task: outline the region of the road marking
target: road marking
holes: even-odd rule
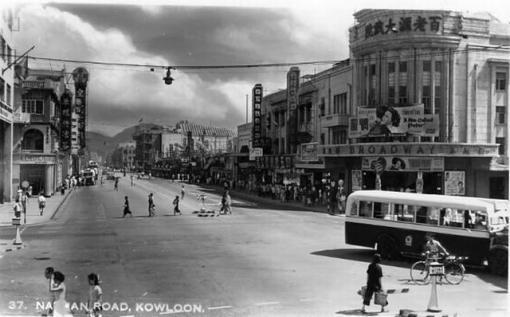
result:
[[[261,303],[257,303],[253,305],[259,306],[272,305],[276,305],[281,303],[279,302],[263,302]]]
[[[147,295],[148,293],[149,292],[145,292],[142,296],[143,297]]]
[[[299,299],[299,301],[304,302],[316,301],[319,299],[315,298],[301,298],[303,299]]]
[[[214,310],[223,309],[232,308],[232,306],[218,306],[216,307],[208,307],[209,310]]]

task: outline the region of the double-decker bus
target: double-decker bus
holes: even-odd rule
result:
[[[440,195],[370,190],[353,192],[348,198],[346,209],[345,232],[345,242],[349,244],[374,248],[385,258],[397,258],[401,256],[416,256],[423,252],[426,233],[434,233],[437,239],[451,252],[457,255],[469,257],[468,263],[479,265],[488,265],[495,272],[503,274],[507,271],[508,261],[507,245],[502,247],[500,237],[502,232],[508,232],[508,208],[500,207],[506,202],[473,197]]]

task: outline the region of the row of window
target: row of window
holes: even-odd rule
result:
[[[416,223],[438,226],[443,226],[463,228],[478,230],[487,230],[487,215],[484,211],[464,210],[459,210],[451,208],[442,208],[419,206],[415,206],[399,204],[391,204],[367,201],[359,201],[359,206],[357,202],[353,202],[350,215],[355,216],[393,221]]]
[[[3,36],[0,36],[0,59],[1,57],[5,63],[10,64],[13,60],[13,52],[12,48],[8,45]]]
[[[12,91],[12,90],[11,86],[7,83],[6,83],[4,79],[0,77],[0,100],[8,105],[11,105]]]

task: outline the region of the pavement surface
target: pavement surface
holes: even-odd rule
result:
[[[43,276],[44,267],[51,266],[65,274],[68,300],[75,316],[85,316],[80,304],[86,302],[88,291],[86,276],[92,272],[98,273],[102,281],[105,306],[104,316],[368,316],[397,316],[402,308],[414,311],[420,316],[506,316],[510,314],[508,307],[508,279],[469,269],[461,285],[438,285],[440,313],[426,313],[432,286],[415,285],[409,281],[410,262],[400,261],[382,262],[384,289],[410,289],[407,293],[390,294],[388,312],[379,313],[379,306],[368,306],[368,314],[361,314],[361,298],[355,293],[366,281],[366,270],[374,250],[346,245],[343,236],[344,218],[295,208],[282,209],[280,202],[233,195],[233,215],[217,215],[222,189],[185,184],[186,194],[181,204],[182,216],[173,216],[172,200],[180,193],[181,184],[161,179],[137,180],[132,187],[127,178],[122,178],[117,192],[113,188],[113,182],[77,189],[62,205],[53,219],[26,227],[22,235],[26,247],[18,251],[5,253],[0,260],[0,316],[40,316],[48,299],[47,283]],[[147,195],[153,192],[157,216],[148,218]],[[122,218],[123,199],[129,196],[133,217]],[[204,206],[197,198],[199,193],[206,196]],[[11,233],[0,231],[0,239]]]
[[[22,212],[21,217],[21,224],[20,229],[22,233],[28,226],[45,223],[54,217],[59,208],[68,197],[72,191],[66,191],[64,195],[57,193],[47,199],[43,215],[40,215],[40,212],[38,204],[38,197],[34,196],[28,199],[26,217]],[[12,244],[15,238],[15,232],[14,227],[12,224],[12,219],[14,216],[13,203],[0,204],[0,233],[10,232],[14,232],[12,238],[0,238],[0,254],[10,251],[17,250],[19,247]]]

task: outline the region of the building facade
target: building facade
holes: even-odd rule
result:
[[[68,174],[68,158],[59,150],[60,136],[60,125],[61,113],[60,98],[65,90],[65,70],[58,71],[39,69],[28,69],[28,76],[20,81],[16,86],[15,96],[17,101],[15,107],[14,133],[13,162],[13,172],[12,185],[16,187],[31,187],[34,195],[42,192],[47,196],[51,196],[62,184],[63,178]]]
[[[258,182],[289,183],[320,185],[326,181],[342,179],[349,190],[376,189],[487,197],[508,199],[509,87],[510,26],[499,22],[490,14],[466,15],[458,12],[430,10],[377,10],[367,9],[355,13],[356,24],[350,29],[350,58],[314,76],[301,76],[298,69],[292,67],[287,76],[287,89],[265,96],[262,105],[264,156],[256,160],[260,171]]]
[[[10,202],[14,194],[12,190],[11,180],[12,178],[12,131],[14,95],[14,68],[12,64],[14,61],[14,54],[12,30],[13,24],[12,10],[3,10],[0,19],[0,67],[2,71],[0,74],[0,162],[0,203]]]
[[[349,145],[320,146],[319,156],[338,159],[349,171],[350,189],[380,189],[499,198],[508,198],[508,88],[510,27],[487,14],[471,16],[452,11],[392,10],[377,10],[367,9],[355,13],[356,24],[350,29],[350,45],[353,68],[353,87],[354,95],[349,122]]]

